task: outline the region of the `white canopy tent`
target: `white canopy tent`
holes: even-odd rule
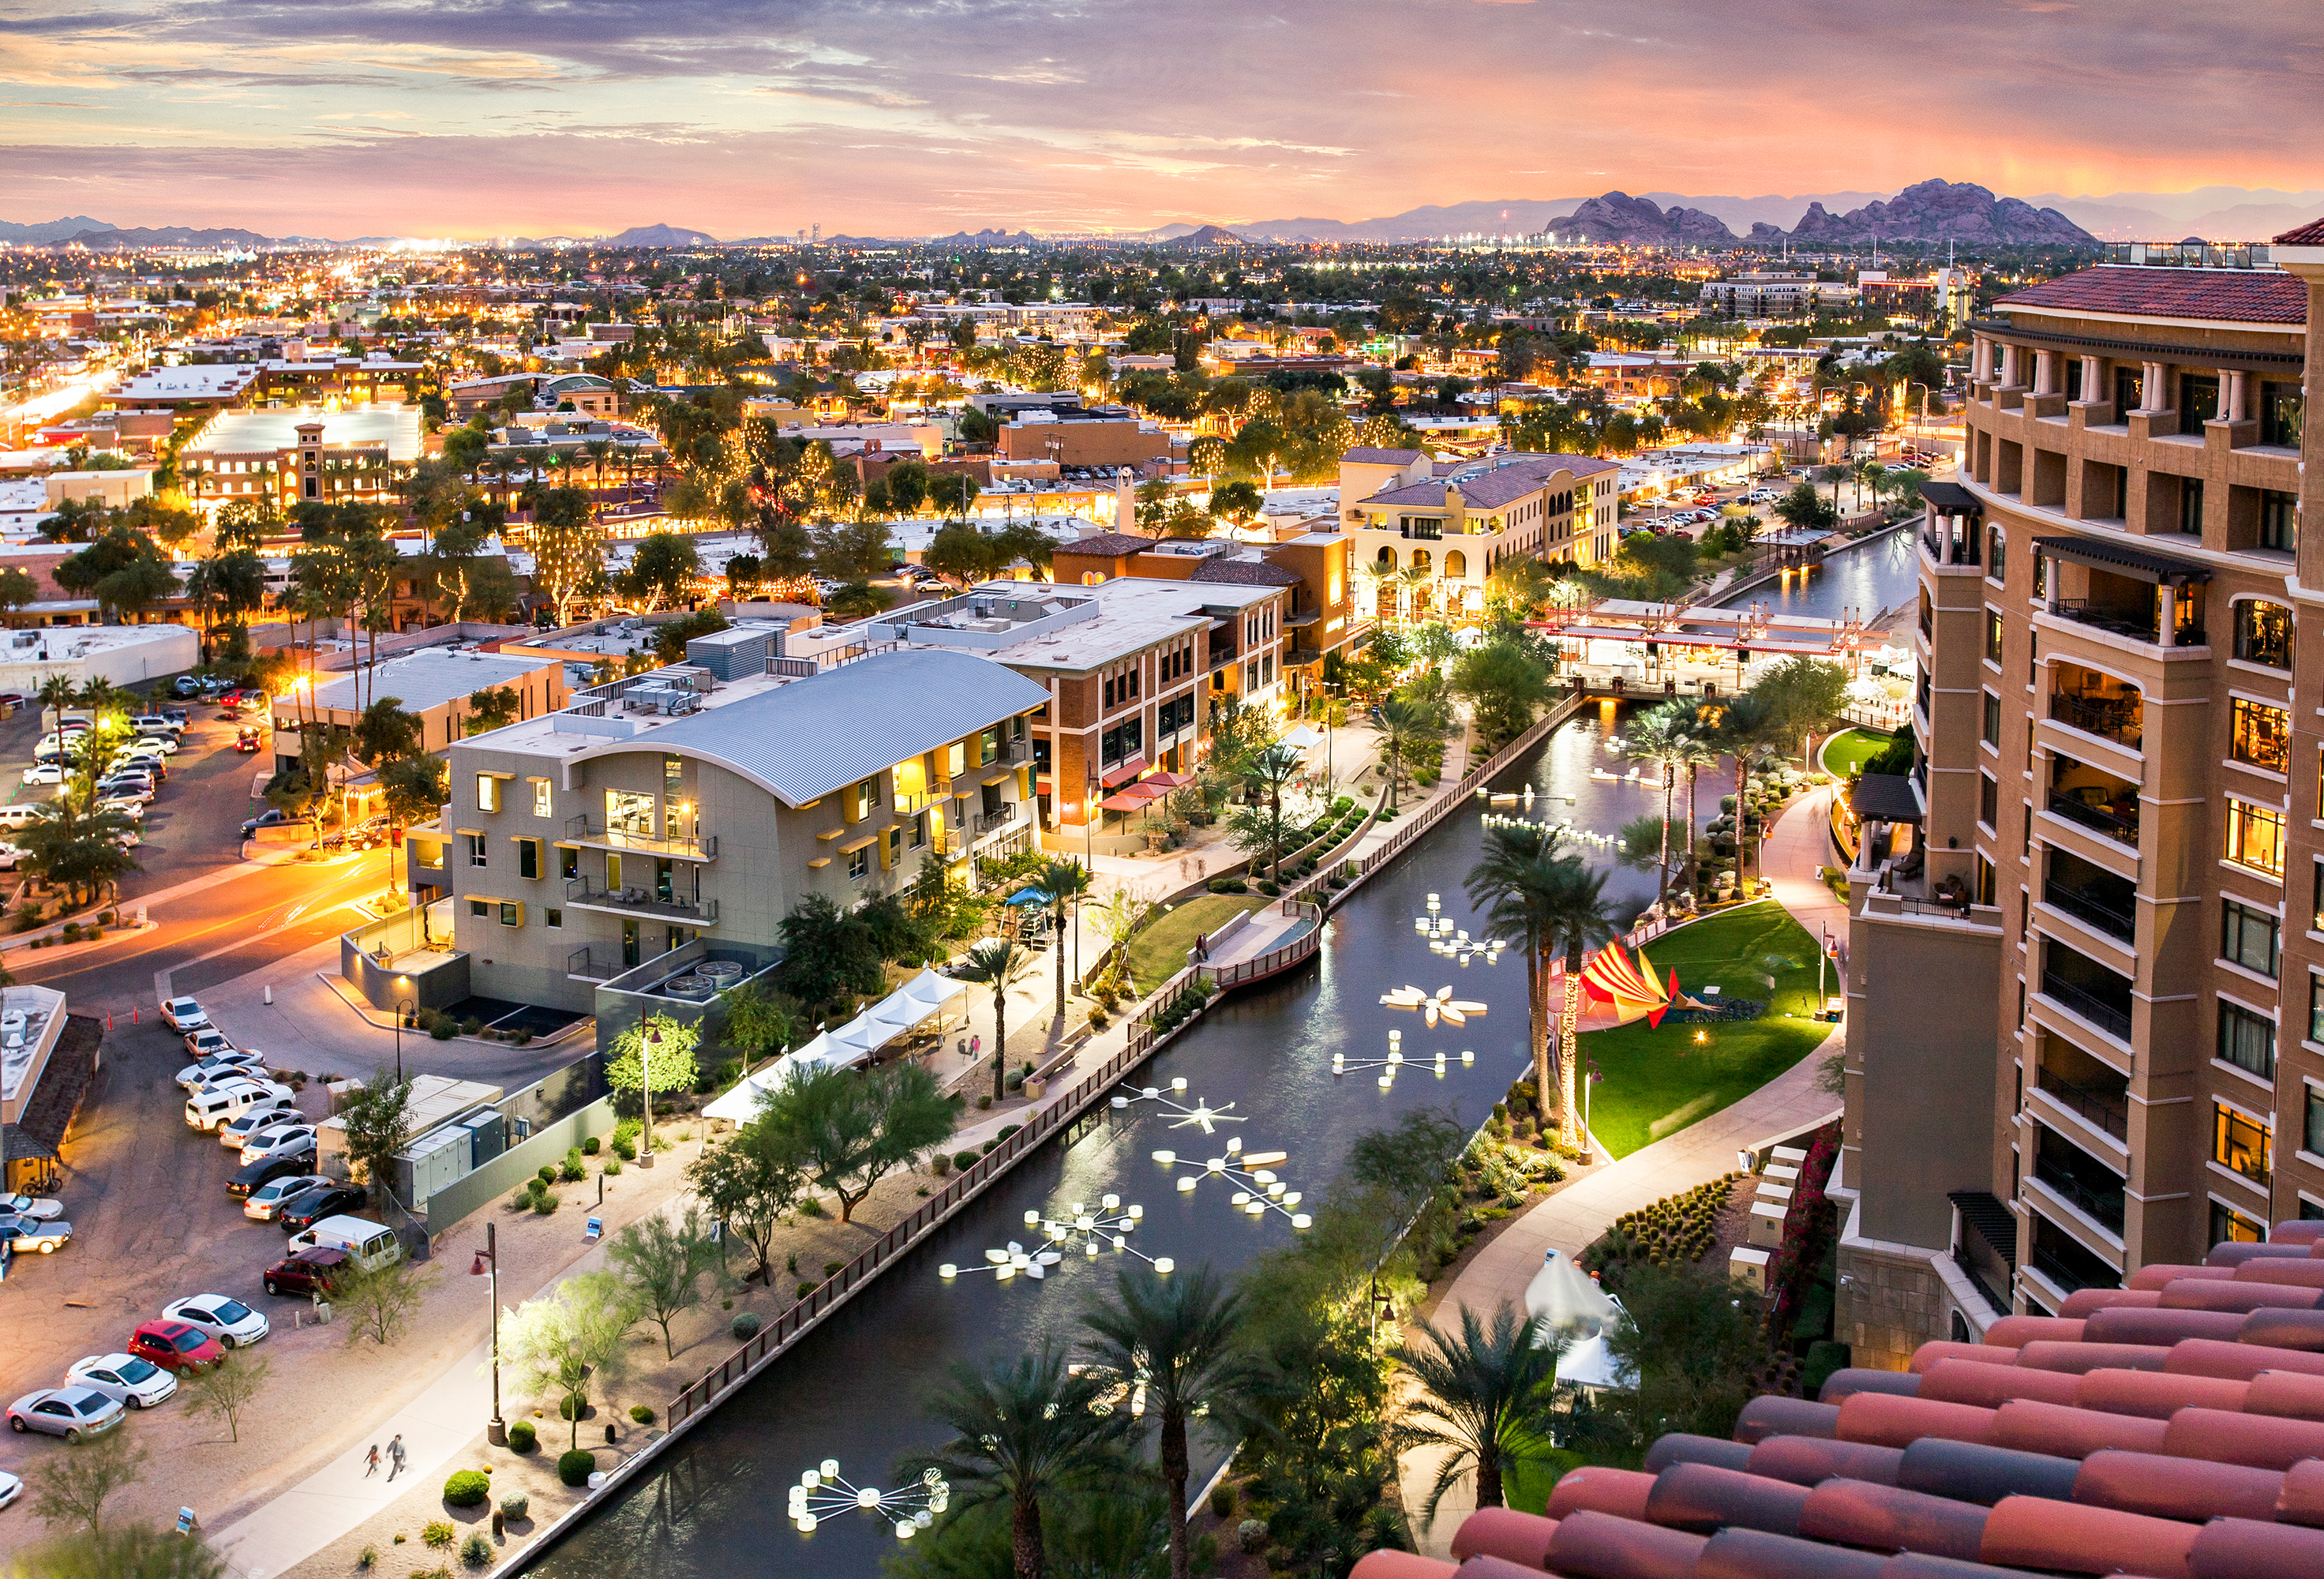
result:
[[[859,1062],[904,1031],[941,1011],[967,993],[967,985],[930,970],[908,982],[846,1024],[820,1033],[744,1079],[701,1110],[706,1117],[740,1124],[755,1115],[761,1094],[783,1084],[795,1069],[846,1067]]]
[[[1609,1388],[1631,1386],[1636,1378],[1619,1369],[1607,1344],[1606,1334],[1621,1311],[1620,1305],[1567,1257],[1553,1248],[1546,1252],[1543,1268],[1527,1286],[1524,1301],[1528,1316],[1547,1318],[1550,1342],[1559,1346],[1558,1381],[1582,1387]]]

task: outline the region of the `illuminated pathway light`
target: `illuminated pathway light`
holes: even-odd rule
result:
[[[932,1524],[935,1516],[946,1511],[950,1488],[937,1470],[925,1470],[918,1481],[893,1490],[853,1485],[840,1475],[838,1460],[825,1458],[817,1468],[804,1472],[799,1482],[788,1489],[788,1516],[801,1534],[812,1534],[822,1519],[852,1510],[871,1512],[891,1523],[899,1539],[908,1540]]]

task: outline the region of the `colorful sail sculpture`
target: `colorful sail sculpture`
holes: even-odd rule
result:
[[[1655,978],[1655,972],[1641,949],[1635,964],[1618,943],[1609,943],[1593,956],[1580,974],[1580,982],[1591,999],[1612,1006],[1618,1024],[1626,1024],[1642,1016],[1655,1029],[1681,994],[1674,969],[1666,990]]]

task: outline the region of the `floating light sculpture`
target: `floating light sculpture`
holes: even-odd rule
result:
[[[1483,1015],[1489,1005],[1474,1001],[1452,999],[1450,984],[1441,988],[1434,994],[1425,993],[1417,987],[1406,985],[1381,994],[1379,1001],[1381,1004],[1394,1008],[1419,1011],[1429,1026],[1434,1027],[1442,1020],[1452,1025],[1465,1025],[1469,1015]]]
[[[1332,1071],[1335,1076],[1379,1070],[1377,1083],[1383,1090],[1391,1087],[1395,1074],[1416,1061],[1406,1058],[1401,1047],[1402,1031],[1392,1029],[1388,1033],[1388,1051],[1384,1058],[1351,1060],[1341,1051],[1333,1052]],[[1439,1048],[1433,1056],[1433,1072],[1441,1079],[1449,1071],[1448,1053]],[[1463,1067],[1474,1064],[1473,1049],[1462,1049],[1458,1056]]]
[[[935,1516],[946,1511],[950,1487],[935,1468],[925,1470],[918,1481],[892,1490],[853,1485],[840,1474],[838,1460],[826,1458],[816,1468],[804,1472],[799,1482],[789,1488],[788,1515],[801,1534],[812,1534],[823,1519],[852,1510],[870,1512],[891,1523],[899,1539],[907,1540],[933,1523]]]
[[[1003,1282],[1021,1275],[1036,1281],[1046,1279],[1047,1269],[1060,1264],[1065,1253],[1076,1250],[1092,1259],[1109,1249],[1138,1257],[1166,1275],[1174,1270],[1173,1259],[1150,1257],[1128,1243],[1128,1236],[1142,1223],[1143,1207],[1134,1204],[1124,1207],[1119,1194],[1104,1195],[1094,1211],[1081,1200],[1069,1203],[1060,1217],[1046,1217],[1036,1209],[1025,1212],[1025,1226],[1039,1234],[1031,1248],[1013,1240],[1003,1249],[987,1249],[984,1264],[964,1267],[949,1261],[939,1266],[938,1276],[949,1280],[961,1276],[989,1272]]]
[[[1272,1170],[1286,1160],[1287,1153],[1281,1150],[1246,1151],[1240,1135],[1226,1139],[1222,1155],[1197,1159],[1182,1157],[1174,1150],[1159,1149],[1151,1153],[1155,1162],[1177,1171],[1176,1187],[1179,1193],[1193,1193],[1205,1178],[1215,1177],[1245,1187],[1233,1192],[1230,1203],[1232,1208],[1256,1219],[1273,1210],[1288,1218],[1295,1230],[1311,1226],[1311,1214],[1294,1210],[1304,1198]],[[1180,1116],[1172,1127],[1180,1129],[1196,1122],[1195,1114],[1207,1113],[1212,1121],[1240,1122],[1240,1117],[1198,1103],[1193,1110],[1160,1094],[1158,1088],[1148,1087],[1135,1095],[1111,1097],[1111,1104],[1117,1111],[1150,1100]],[[1184,1091],[1185,1081],[1174,1081],[1174,1089]],[[1157,1260],[1157,1271],[1167,1271],[1169,1268]],[[1213,1132],[1206,1122],[1204,1132]]]

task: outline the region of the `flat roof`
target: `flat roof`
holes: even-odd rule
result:
[[[564,660],[548,657],[513,657],[498,654],[429,649],[384,660],[368,670],[360,668],[339,675],[314,688],[313,707],[360,715],[369,698],[395,697],[406,712],[422,713],[484,688],[503,686]]]

